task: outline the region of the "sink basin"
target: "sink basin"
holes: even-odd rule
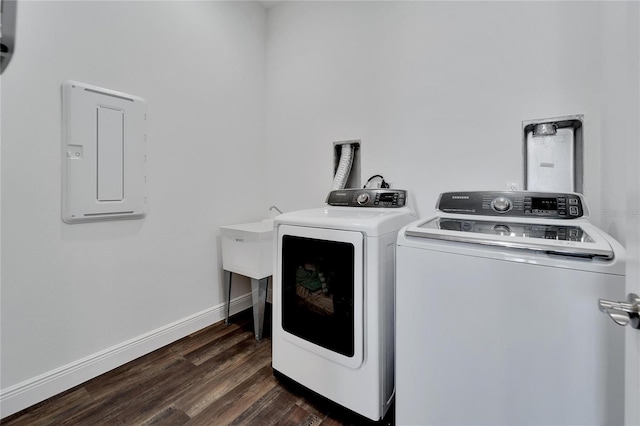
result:
[[[221,226],[222,251],[223,269],[256,279],[261,279],[272,275],[273,265],[273,220],[267,219],[261,221],[234,225]]]
[[[233,233],[236,237],[252,239],[260,241],[265,238],[271,238],[273,231],[273,219],[266,219],[261,221],[234,225],[222,226],[221,229],[225,234]]]

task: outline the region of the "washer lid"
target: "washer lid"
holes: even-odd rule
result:
[[[437,217],[410,225],[405,232],[407,236],[436,239],[450,241],[541,251],[548,253],[582,257],[598,257],[612,260],[614,256],[613,248],[594,226],[586,222],[574,222],[543,220],[545,221],[509,220],[505,219],[499,220],[473,218],[459,215]]]

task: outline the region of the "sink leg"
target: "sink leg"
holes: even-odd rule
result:
[[[251,279],[253,308],[254,326],[256,340],[261,340],[262,337],[264,320],[265,310],[266,296],[268,284],[268,277],[261,279]]]
[[[232,272],[230,271],[225,270],[224,273],[225,284],[227,289],[227,302],[226,313],[225,322],[228,326],[229,322],[230,311],[231,293]]]

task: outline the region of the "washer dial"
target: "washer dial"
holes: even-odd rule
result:
[[[504,213],[510,210],[513,206],[511,200],[505,197],[497,197],[491,201],[491,206],[493,210],[500,213]]]
[[[356,200],[358,204],[362,205],[366,204],[369,200],[370,198],[368,193],[362,193],[358,195]]]

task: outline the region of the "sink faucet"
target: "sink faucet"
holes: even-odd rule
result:
[[[275,209],[278,213],[282,214],[282,212],[279,208],[274,205],[269,208],[270,211]]]

